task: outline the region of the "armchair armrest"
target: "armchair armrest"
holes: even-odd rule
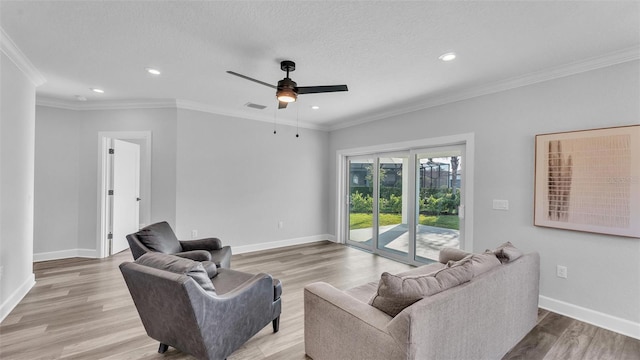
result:
[[[191,250],[189,251],[185,251],[173,254],[172,255],[190,259],[196,261],[211,261],[211,253],[205,250]]]
[[[202,309],[216,310],[210,311],[205,310],[200,314],[201,318],[200,325],[207,344],[219,344],[225,346],[239,339],[246,338],[257,332],[274,319],[274,315],[273,286],[273,278],[267,274],[261,273],[255,275],[232,290],[222,295],[216,295],[204,294],[204,302]],[[221,338],[215,330],[221,328],[225,329],[225,333],[230,335],[225,339]]]
[[[220,239],[216,238],[202,238],[204,239],[190,240],[179,240],[180,244],[182,247],[183,251],[200,250],[205,250],[209,251],[214,250],[218,250],[222,248],[222,243]]]

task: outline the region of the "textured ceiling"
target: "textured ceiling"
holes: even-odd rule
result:
[[[575,1],[502,2],[388,1],[260,1],[68,1],[1,1],[0,5],[0,26],[48,81],[37,89],[38,97],[81,108],[110,103],[156,100],[176,100],[184,106],[245,118],[272,121],[276,113],[279,122],[292,122],[298,119],[303,126],[331,129],[416,109],[460,96],[478,94],[519,80],[560,76],[579,68],[581,64],[603,64],[637,58],[640,41],[640,2],[597,2]],[[275,90],[228,74],[231,70],[275,85],[284,75],[279,66],[280,60],[295,60],[298,69],[290,75],[300,86],[347,84],[350,92],[300,95],[298,103],[276,112]],[[454,50],[459,58],[449,63],[438,61],[438,55]],[[149,66],[161,69],[162,75],[154,78],[143,70]],[[245,107],[247,101],[268,106],[264,111]],[[105,94],[91,93],[90,87],[104,88]],[[76,96],[87,97],[86,103],[75,100]]]

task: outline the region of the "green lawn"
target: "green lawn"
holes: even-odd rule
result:
[[[457,215],[449,215],[429,216],[420,214],[419,219],[419,224],[458,230],[459,228],[459,219]],[[350,230],[372,227],[372,214],[360,213],[350,213]],[[399,224],[402,222],[401,214],[380,214],[379,222],[379,226]]]

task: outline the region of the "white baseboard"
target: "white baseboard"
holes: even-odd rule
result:
[[[248,245],[236,246],[232,246],[232,250],[233,254],[239,254],[257,251],[273,249],[281,247],[304,244],[314,242],[326,240],[332,241],[333,236],[326,234],[321,235],[317,235],[306,237],[289,239],[277,241],[254,244]]]
[[[33,253],[33,261],[36,262],[69,258],[77,257],[90,258],[98,258],[96,249],[70,249],[66,250],[63,250],[51,252],[39,253]]]
[[[540,295],[539,298],[539,307],[553,312],[579,320],[584,322],[640,340],[640,323],[636,323],[631,321],[606,314],[565,302]]]
[[[1,323],[26,295],[35,284],[35,277],[33,273],[27,277],[26,281],[7,298],[0,306],[0,321]]]

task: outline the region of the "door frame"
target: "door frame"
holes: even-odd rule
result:
[[[465,173],[465,201],[462,220],[465,231],[464,241],[460,245],[461,249],[468,251],[473,251],[474,190],[474,132],[455,135],[421,139],[417,140],[355,148],[337,150],[336,155],[336,230],[336,242],[345,244],[348,237],[349,226],[346,221],[349,208],[348,179],[348,157],[372,155],[373,157],[377,153],[387,153],[397,151],[408,151],[434,147],[442,147],[454,145],[464,145]]]
[[[98,258],[104,258],[109,256],[109,247],[108,234],[110,207],[110,203],[108,195],[111,173],[111,161],[109,157],[109,149],[113,139],[124,140],[142,140],[141,150],[144,146],[144,157],[141,156],[140,161],[141,196],[143,203],[140,205],[145,206],[144,217],[140,217],[140,223],[149,223],[150,219],[151,199],[151,158],[152,142],[151,131],[106,131],[98,133],[98,187],[97,191],[98,201],[97,240]],[[144,178],[145,184],[142,186]]]

